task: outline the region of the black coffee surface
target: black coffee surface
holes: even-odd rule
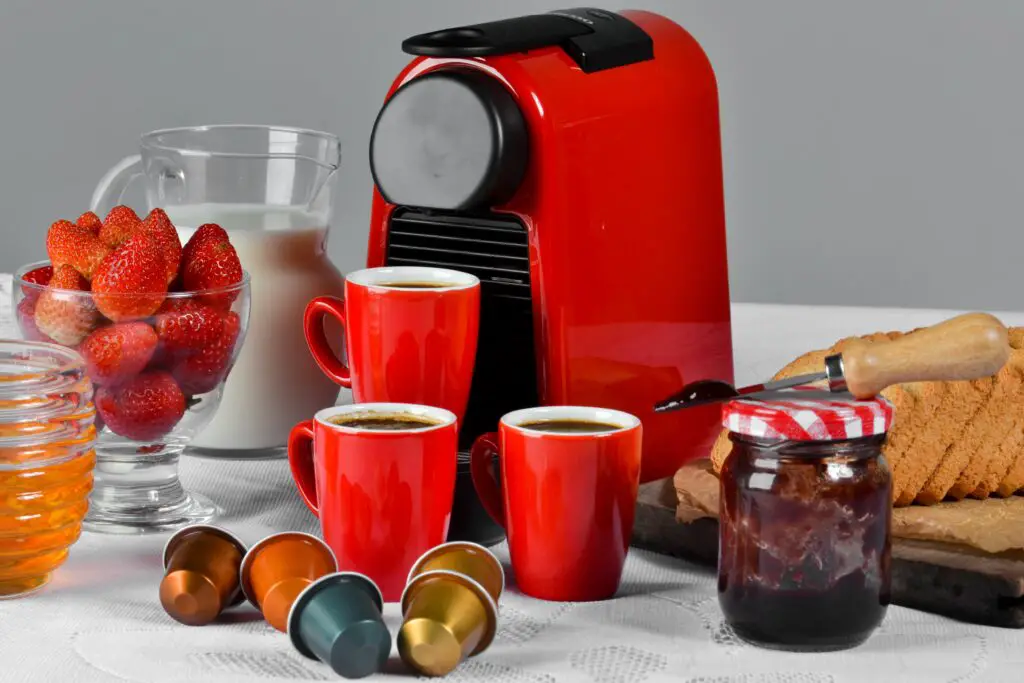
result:
[[[521,428],[529,429],[535,431],[557,433],[599,433],[616,431],[622,428],[618,425],[584,420],[542,420],[519,424]]]
[[[373,431],[390,431],[424,429],[437,426],[442,423],[410,414],[376,414],[374,415],[346,415],[336,416],[328,420],[331,424],[357,429],[363,429]]]
[[[429,289],[444,288],[450,286],[449,284],[436,282],[389,282],[387,283],[381,283],[380,286],[398,289]]]

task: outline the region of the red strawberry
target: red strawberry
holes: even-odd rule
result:
[[[204,394],[216,388],[226,376],[230,368],[240,331],[240,318],[235,312],[228,312],[223,319],[223,333],[217,340],[174,364],[172,372],[182,389],[188,395]]]
[[[22,282],[29,283],[41,286],[39,287],[34,287],[22,285],[21,289],[25,299],[30,299],[34,302],[39,296],[43,290],[40,287],[44,287],[49,284],[53,274],[53,267],[49,265],[34,269],[24,274],[21,278]]]
[[[22,281],[40,285],[48,285],[53,275],[53,266],[49,265],[34,269],[26,273],[22,277]]]
[[[158,208],[151,211],[141,225],[141,229],[149,233],[155,240],[163,253],[166,265],[166,276],[168,285],[174,281],[177,276],[182,254],[182,247],[176,229],[165,212]]]
[[[46,244],[47,252],[53,266],[68,265],[72,266],[88,280],[92,278],[98,265],[109,253],[110,249],[105,245],[88,229],[77,226],[65,220],[59,220],[51,225],[47,235]]]
[[[183,248],[181,261],[183,265],[192,259],[193,254],[199,245],[207,241],[220,242],[228,242],[229,238],[227,232],[217,224],[202,224],[193,234]]]
[[[100,240],[111,248],[117,248],[127,241],[139,226],[141,221],[137,215],[131,208],[124,205],[115,207],[108,213],[98,234]]]
[[[154,321],[154,325],[159,341],[160,354],[162,362],[175,361],[200,352],[212,345],[217,344],[224,334],[225,316],[217,309],[194,299],[168,299],[157,314]]]
[[[167,288],[165,263],[162,254],[152,236],[140,230],[103,260],[97,268],[92,287],[93,296],[100,311],[108,318],[116,322],[145,318],[156,312],[164,301]]]
[[[34,319],[36,307],[36,297],[32,298],[26,298],[19,302],[17,306],[17,314],[18,324],[24,338],[29,341],[54,342],[51,338],[39,331]]]
[[[96,390],[95,402],[98,414],[107,427],[116,434],[137,441],[153,441],[165,435],[173,429],[185,412],[185,398],[181,390],[169,374],[162,371],[150,371],[140,374],[119,387],[101,387]]]
[[[93,211],[87,211],[79,216],[76,222],[77,226],[91,231],[93,235],[98,237],[103,224],[99,217]]]
[[[200,243],[192,254],[190,260],[184,263],[182,273],[182,283],[185,291],[198,291],[228,287],[242,281],[243,270],[234,247],[228,242],[208,240]],[[238,290],[224,293],[202,295],[202,300],[212,305],[227,309],[238,295]]]
[[[85,338],[97,324],[98,316],[90,297],[76,292],[88,291],[88,284],[79,272],[69,265],[62,265],[56,269],[46,291],[41,294],[36,304],[34,316],[35,325],[40,332],[60,344],[68,346],[75,346]]]
[[[110,325],[96,330],[83,341],[78,350],[85,361],[87,373],[96,385],[105,386],[123,384],[141,372],[153,356],[157,346],[157,334],[146,322],[129,322]]]

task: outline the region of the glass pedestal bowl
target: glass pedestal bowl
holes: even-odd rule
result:
[[[214,519],[220,511],[210,500],[185,491],[178,477],[178,459],[192,439],[212,418],[222,397],[224,383],[243,343],[248,323],[250,298],[248,273],[236,286],[201,291],[142,294],[96,294],[86,291],[50,288],[24,279],[26,274],[47,266],[47,261],[24,266],[15,276],[13,295],[18,326],[26,339],[57,343],[74,349],[83,356],[85,369],[95,388],[97,435],[95,481],[84,526],[90,530],[111,533],[163,532]],[[117,315],[116,323],[100,311],[153,311],[147,314]]]

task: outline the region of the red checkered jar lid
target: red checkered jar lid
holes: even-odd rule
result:
[[[881,396],[867,400],[806,400],[795,397],[791,400],[773,400],[769,401],[740,399],[731,401],[722,408],[722,425],[732,432],[761,439],[803,441],[836,441],[885,434],[891,426],[894,412],[892,404]],[[800,394],[799,390],[788,393]]]

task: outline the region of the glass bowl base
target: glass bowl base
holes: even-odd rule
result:
[[[143,448],[133,445],[113,445],[101,443],[97,449],[97,461],[89,509],[82,526],[88,531],[115,534],[140,534],[172,531],[192,524],[209,522],[223,512],[207,498],[185,491],[178,477],[179,448],[160,445]],[[139,450],[151,451],[140,455]]]
[[[138,506],[108,505],[94,497],[91,501],[89,511],[83,522],[83,529],[94,532],[114,534],[141,534],[173,531],[194,524],[211,522],[224,512],[206,498],[198,494],[186,493],[181,500],[169,505],[144,505]]]

